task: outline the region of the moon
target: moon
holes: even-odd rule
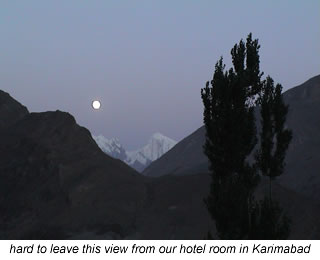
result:
[[[95,99],[92,103],[92,108],[96,110],[99,110],[101,106],[101,105],[100,101],[96,100]]]

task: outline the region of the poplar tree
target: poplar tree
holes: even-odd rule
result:
[[[242,40],[232,48],[231,53],[233,67],[226,71],[222,58],[216,63],[213,78],[201,91],[201,95],[204,107],[203,119],[206,130],[206,139],[203,152],[207,155],[212,179],[209,194],[205,201],[208,210],[215,223],[219,238],[224,239],[282,239],[287,237],[289,233],[289,222],[276,201],[272,202],[272,180],[283,173],[285,155],[292,136],[290,131],[284,128],[288,108],[282,100],[282,87],[278,83],[275,88],[273,81],[270,76],[265,80],[260,80],[263,74],[260,70],[259,44],[257,39],[253,40],[250,33],[247,38],[246,43]],[[254,191],[259,182],[259,173],[270,178],[269,195],[263,201],[257,202],[254,197]],[[262,131],[261,129],[259,147],[253,159],[254,149],[257,144],[257,131],[255,117],[255,106],[260,106]]]
[[[255,165],[249,163],[248,157],[252,152],[257,142],[254,109],[257,99],[262,87],[261,80],[262,73],[259,68],[259,47],[258,40],[251,40],[253,35],[249,34],[245,44],[242,40],[232,48],[231,52],[233,67],[226,72],[222,57],[216,64],[212,81],[206,83],[206,87],[201,90],[201,94],[204,106],[204,123],[206,130],[206,141],[204,147],[204,151],[209,160],[212,179],[209,196],[205,200],[208,210],[215,222],[219,237],[223,239],[240,239],[247,238],[251,227],[251,216],[254,203],[253,194],[259,179]]]
[[[256,225],[253,236],[257,239],[285,239],[289,236],[290,228],[290,221],[286,214],[285,214],[276,200],[272,198],[272,181],[284,172],[286,152],[292,138],[292,132],[288,129],[285,126],[286,117],[288,112],[288,105],[285,104],[282,97],[282,87],[279,83],[274,87],[274,81],[269,75],[264,82],[259,100],[261,120],[260,146],[256,154],[256,159],[258,168],[262,175],[269,177],[269,194],[259,204],[257,208],[258,212]]]

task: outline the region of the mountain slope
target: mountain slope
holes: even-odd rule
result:
[[[57,111],[55,112],[31,113],[21,118],[17,117],[14,123],[0,131],[0,230],[0,238],[12,239],[33,238],[39,239],[48,238],[64,238],[85,232],[110,234],[110,237],[122,237],[130,234],[133,227],[134,217],[145,195],[145,190],[141,175],[119,160],[114,159],[105,154],[99,149],[88,130],[76,124],[75,119],[68,113]]]
[[[291,89],[284,93],[284,100],[290,105],[287,123],[289,127],[293,130],[293,140],[289,147],[286,159],[286,171],[279,179],[280,183],[285,186],[308,196],[317,199],[320,203],[320,75],[312,78],[303,84]]]
[[[292,189],[317,200],[320,201],[320,124],[320,76],[316,76],[302,84],[285,92],[284,99],[290,106],[287,122],[288,127],[293,130],[293,139],[288,151],[286,159],[286,170],[279,180],[281,184],[288,188]],[[208,162],[202,148],[205,141],[205,128],[201,127],[193,133],[180,142],[164,156],[150,164],[149,167],[144,170],[143,174],[154,177],[169,174],[184,175],[208,171]]]
[[[14,123],[22,118],[29,113],[26,107],[22,105],[17,101],[14,99],[7,93],[1,90],[0,91],[0,129],[8,126]]]

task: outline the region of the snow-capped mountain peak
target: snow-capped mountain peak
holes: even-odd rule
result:
[[[149,160],[153,161],[159,158],[176,144],[176,141],[173,140],[159,133],[154,133],[149,140],[148,144],[146,145],[141,149],[139,151],[143,153]]]
[[[94,139],[102,151],[103,151],[111,156],[122,160],[132,167],[139,171],[141,171],[149,165],[153,161],[161,157],[165,153],[171,149],[177,142],[157,132],[152,135],[146,145],[139,149],[134,151],[125,151],[125,150],[117,138],[108,139],[101,135],[97,136],[93,136]]]
[[[150,139],[161,139],[159,140],[164,139],[171,139],[167,137],[158,132],[157,132],[153,134]]]
[[[96,142],[102,151],[111,156],[118,159],[125,160],[126,158],[126,152],[124,148],[121,144],[117,138],[114,138],[108,139],[102,135],[100,135],[96,136],[92,135],[93,138]]]

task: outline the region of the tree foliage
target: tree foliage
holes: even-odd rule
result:
[[[269,178],[269,195],[264,200],[260,202],[258,208],[259,212],[256,229],[260,232],[255,232],[255,237],[258,239],[284,239],[288,237],[290,229],[290,220],[282,210],[277,201],[272,198],[272,180],[283,173],[285,165],[285,155],[292,137],[292,132],[288,129],[285,126],[286,117],[288,112],[288,107],[284,102],[281,95],[282,87],[279,83],[275,86],[272,78],[268,76],[264,82],[259,99],[261,120],[260,146],[256,154],[256,159],[258,168],[261,174]]]
[[[254,198],[254,191],[259,182],[259,168],[267,176],[278,176],[283,170],[283,162],[286,150],[290,141],[290,133],[283,129],[288,108],[283,104],[280,84],[273,88],[273,80],[269,77],[263,81],[261,79],[259,50],[260,46],[257,39],[253,40],[250,33],[245,42],[242,40],[232,48],[231,52],[233,67],[226,71],[222,58],[216,63],[213,78],[201,91],[201,95],[204,107],[204,123],[206,130],[206,141],[204,147],[204,151],[209,160],[212,179],[209,196],[204,200],[208,210],[215,222],[219,237],[223,239],[243,239],[255,235],[251,228],[257,227],[263,213],[271,208],[266,209],[263,203],[257,203]],[[261,134],[262,148],[256,154],[256,162],[249,159],[257,144],[257,131],[255,117],[255,107],[261,103],[262,107],[262,122],[264,129]],[[273,149],[273,134],[277,141],[275,145],[276,149]]]
[[[285,155],[292,137],[291,131],[285,128],[285,122],[288,111],[288,106],[284,104],[281,93],[282,91],[282,86],[278,83],[275,87],[272,78],[268,76],[263,85],[259,100],[262,130],[260,134],[261,145],[256,155],[256,159],[262,174],[269,177],[270,181],[284,172],[284,163]]]

